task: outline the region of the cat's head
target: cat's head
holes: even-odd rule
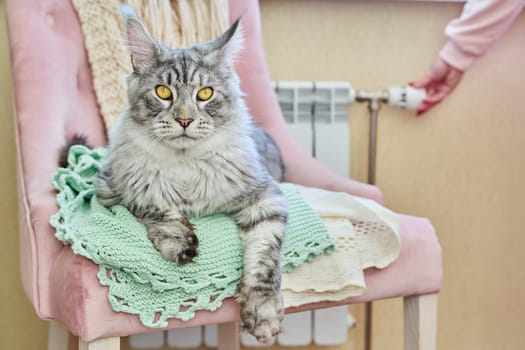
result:
[[[168,48],[157,42],[150,36],[141,21],[132,17],[126,20],[126,30],[133,71],[128,78],[129,116],[141,127],[145,128],[144,132],[160,142],[176,149],[187,149],[198,145],[228,130],[236,129],[237,124],[241,123],[245,108],[237,76],[233,70],[233,62],[242,46],[243,37],[239,19],[224,33],[216,39],[187,48]]]

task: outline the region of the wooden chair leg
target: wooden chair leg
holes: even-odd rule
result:
[[[78,350],[78,341],[77,337],[71,334],[63,325],[56,321],[51,321],[49,325],[48,346],[48,350]]]
[[[79,350],[120,350],[120,337],[113,337],[111,338],[106,338],[87,343],[79,339]]]
[[[239,322],[230,322],[226,323],[218,324],[218,346],[217,350],[240,350],[240,326]]]
[[[404,297],[404,350],[436,350],[437,316],[437,294],[431,294],[427,295]]]

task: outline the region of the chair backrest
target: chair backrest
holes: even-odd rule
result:
[[[48,222],[50,216],[56,209],[55,194],[49,180],[58,167],[58,153],[60,148],[73,133],[85,134],[94,146],[103,145],[106,141],[104,128],[93,90],[91,74],[79,21],[70,0],[7,0],[6,7],[14,88],[19,189],[20,245],[21,275],[25,291],[35,307],[40,317],[50,317],[49,288],[49,273],[56,256],[63,247],[54,237],[54,232]]]

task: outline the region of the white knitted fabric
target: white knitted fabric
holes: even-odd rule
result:
[[[321,217],[336,245],[336,251],[330,255],[321,256],[289,273],[284,274],[282,283],[285,306],[296,306],[319,301],[335,301],[362,294],[366,286],[363,270],[369,267],[385,267],[398,257],[400,250],[399,221],[397,215],[373,202],[348,195],[310,188],[301,187],[301,195]],[[94,87],[101,112],[108,132],[127,103],[124,80],[131,70],[129,55],[124,40],[119,0],[72,0],[80,19],[89,60],[91,65]],[[228,24],[228,13],[227,0],[160,0],[156,1],[138,0],[127,0],[129,4],[136,10],[153,37],[173,47],[184,47],[214,38],[224,31]]]
[[[282,284],[285,306],[297,306],[309,303],[324,301],[337,301],[362,294],[366,287],[363,270],[369,267],[383,268],[391,263],[399,256],[401,246],[398,215],[370,200],[354,197],[347,194],[299,186],[301,195],[320,216],[335,243],[336,249],[331,255],[322,255],[311,262],[298,267],[293,273],[283,275]]]

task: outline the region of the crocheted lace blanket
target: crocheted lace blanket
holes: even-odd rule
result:
[[[166,327],[168,318],[191,319],[197,310],[216,310],[224,299],[234,295],[242,270],[242,246],[238,228],[231,218],[222,214],[199,218],[190,218],[200,242],[198,255],[191,264],[178,265],[163,258],[148,239],[145,227],[123,206],[103,207],[94,196],[93,179],[101,166],[100,161],[105,155],[105,149],[89,149],[83,146],[75,146],[69,151],[69,168],[60,168],[52,179],[52,183],[58,191],[57,200],[60,209],[51,219],[51,225],[57,229],[56,236],[60,241],[71,245],[73,251],[93,261],[100,266],[98,277],[101,284],[108,287],[110,302],[114,310],[137,314],[144,325],[151,327]],[[316,214],[299,195],[298,189],[292,184],[282,184],[281,188],[288,202],[289,212],[289,223],[286,238],[283,243],[281,265],[283,271],[288,272],[319,255],[333,251],[334,245],[324,225]]]

